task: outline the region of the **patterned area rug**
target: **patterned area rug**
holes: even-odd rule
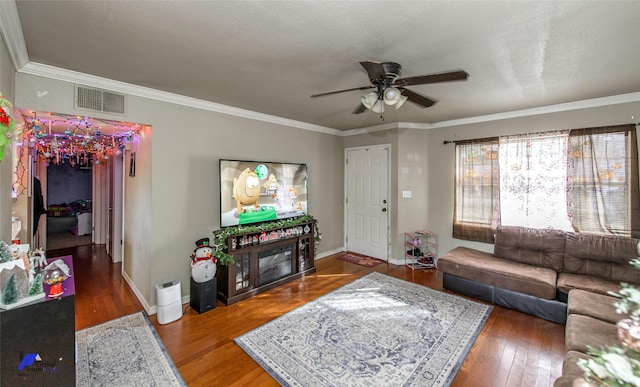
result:
[[[356,264],[367,267],[373,267],[385,262],[385,261],[375,258],[364,256],[355,255],[355,254],[346,253],[338,257],[338,259]]]
[[[373,272],[235,339],[243,349],[281,384],[287,386],[448,386],[452,381],[491,312],[493,307],[378,273]]]
[[[77,355],[76,374],[76,386],[187,386],[170,358],[155,329],[143,311],[76,332]]]

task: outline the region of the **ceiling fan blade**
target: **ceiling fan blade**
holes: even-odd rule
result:
[[[412,91],[408,89],[402,88],[398,88],[401,90],[402,94],[406,96],[408,100],[416,104],[421,106],[422,108],[426,108],[434,105],[437,101],[426,97]]]
[[[382,63],[371,61],[361,61],[360,63],[367,72],[370,80],[375,83],[375,81],[381,81],[387,78],[386,72]]]
[[[324,93],[316,94],[309,96],[312,98],[330,95],[346,92],[358,90],[365,90],[370,89],[375,87],[370,85],[369,86],[365,86],[352,88],[329,92]]]
[[[398,79],[394,84],[402,86],[418,85],[425,84],[430,84],[434,83],[454,81],[467,80],[469,75],[464,70],[455,71],[449,72],[432,74],[428,75],[412,77]]]
[[[362,113],[366,111],[366,107],[361,103],[352,111],[352,114],[358,114]]]

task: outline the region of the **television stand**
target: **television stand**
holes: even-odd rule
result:
[[[314,247],[314,222],[306,222],[294,226],[278,227],[257,232],[231,235],[227,241],[227,250],[233,257],[235,262],[228,265],[218,265],[216,276],[218,283],[218,298],[227,306],[265,291],[315,272],[314,260],[315,254]]]

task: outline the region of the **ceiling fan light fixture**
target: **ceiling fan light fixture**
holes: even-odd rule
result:
[[[384,102],[388,105],[394,105],[398,102],[399,102],[402,96],[399,89],[398,89],[394,87],[388,87],[384,92]]]
[[[361,97],[361,101],[364,106],[368,109],[372,109],[374,105],[378,99],[378,95],[374,92],[370,92]]]
[[[423,108],[432,107],[437,101],[406,88],[408,86],[467,80],[470,75],[463,70],[458,70],[424,75],[405,78],[401,78],[401,65],[394,62],[378,62],[369,60],[359,62],[369,77],[370,85],[357,87],[311,95],[312,98],[359,90],[375,89],[376,91],[361,96],[361,103],[353,110],[351,114],[361,114],[368,109],[378,113],[383,120],[384,105],[394,106],[396,110],[403,106],[407,100]]]
[[[384,100],[378,99],[374,104],[371,109],[373,111],[377,113],[383,113],[385,109],[383,101]]]
[[[395,104],[395,108],[396,110],[400,108],[408,99],[408,97],[403,95],[400,95],[398,100]]]

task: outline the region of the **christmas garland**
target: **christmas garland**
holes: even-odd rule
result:
[[[314,223],[315,232],[314,237],[315,244],[318,245],[321,239],[321,234],[318,228],[316,219],[310,215],[304,215],[299,217],[269,222],[262,223],[254,225],[244,225],[232,226],[219,230],[213,232],[214,237],[212,242],[213,254],[217,259],[220,264],[226,265],[234,262],[233,256],[227,252],[227,241],[229,237],[242,234],[257,233],[264,231],[268,231],[279,228],[285,228],[295,226],[301,224],[310,222]]]

